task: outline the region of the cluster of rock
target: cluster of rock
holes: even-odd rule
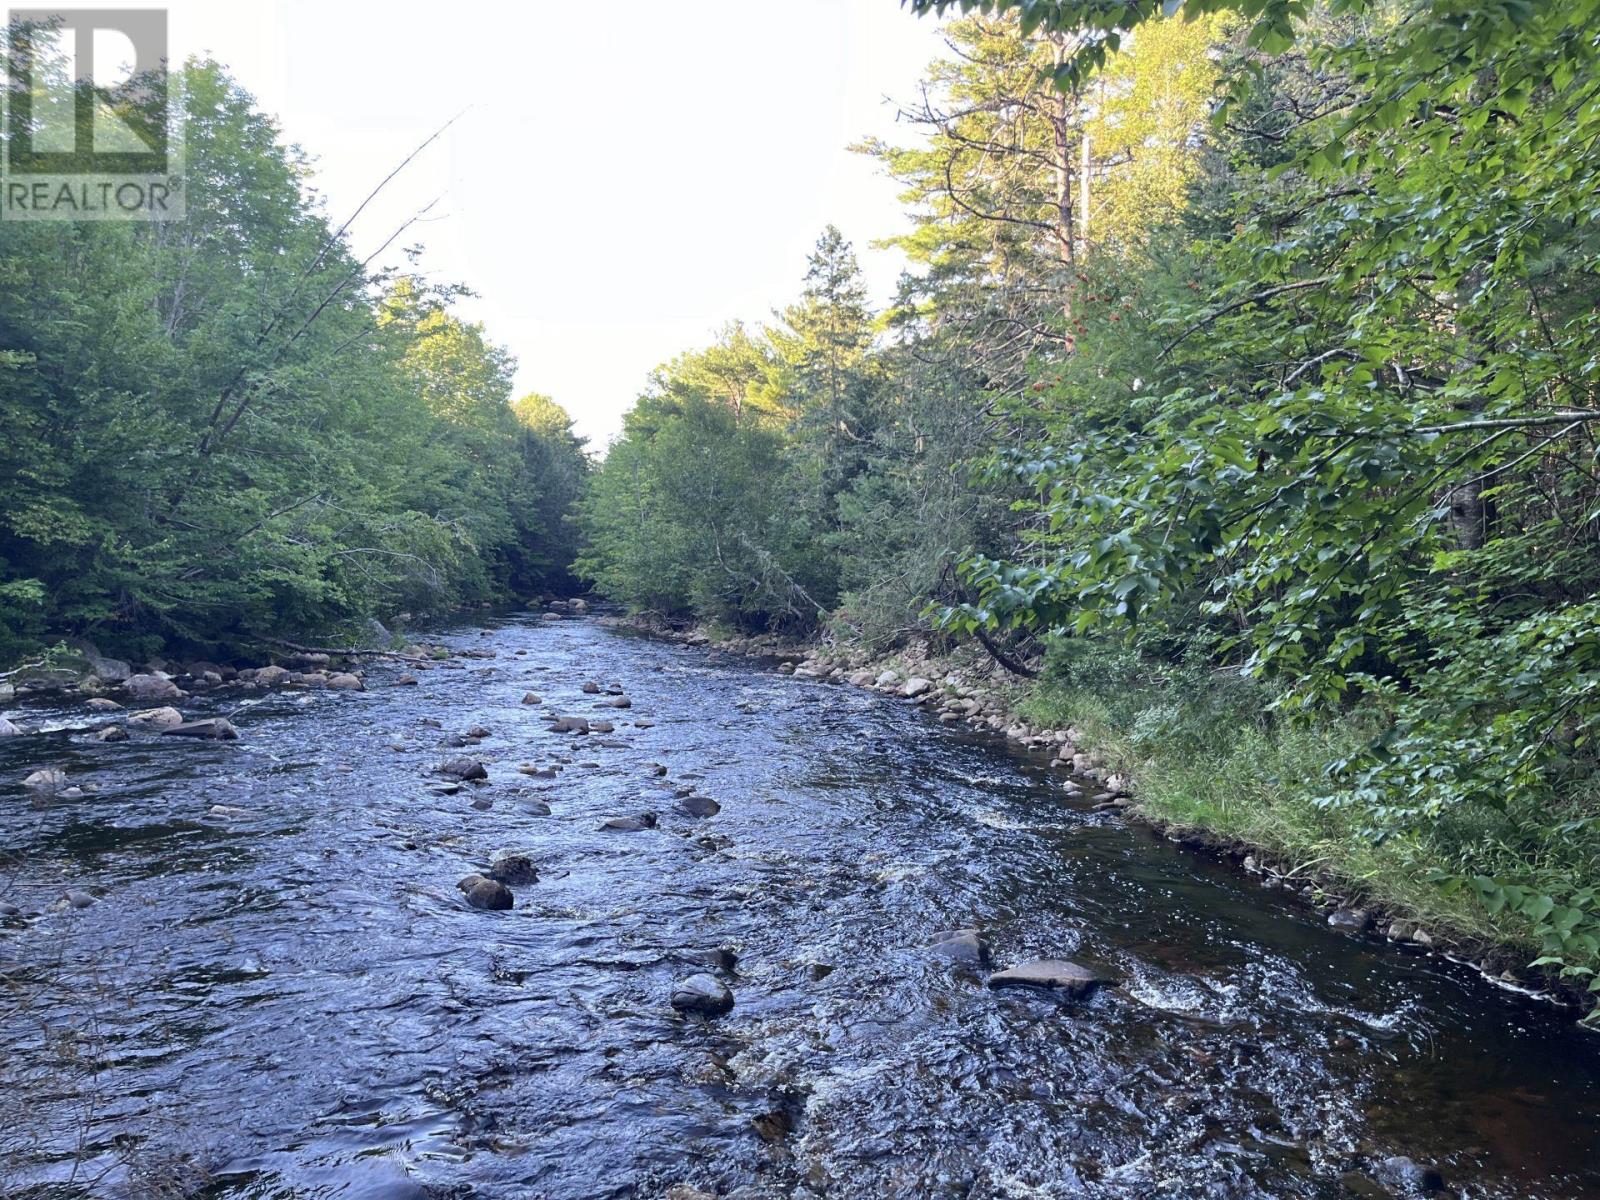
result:
[[[539,878],[536,867],[528,855],[520,853],[508,853],[498,856],[484,872],[470,874],[458,882],[457,886],[469,907],[487,911],[510,911],[514,906],[515,898],[512,888],[536,884]]]

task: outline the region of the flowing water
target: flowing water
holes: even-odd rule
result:
[[[445,640],[480,653],[420,674],[421,687],[387,687],[401,667],[373,667],[367,693],[219,691],[184,704],[190,715],[233,712],[243,739],[225,745],[137,735],[127,744],[89,743],[84,708],[30,708],[23,721],[56,731],[0,743],[0,896],[24,911],[0,922],[0,1192],[9,1197],[655,1197],[681,1182],[736,1197],[1336,1197],[1405,1194],[1382,1161],[1401,1155],[1438,1171],[1455,1195],[1514,1198],[1600,1197],[1600,1042],[1551,1007],[1498,992],[1461,967],[1329,931],[1319,913],[1214,861],[1066,799],[1059,777],[994,743],[941,728],[915,707],[865,692],[781,676],[767,666],[614,632],[591,620],[511,620]],[[1084,1000],[984,988],[983,976],[927,952],[936,932],[980,926],[1000,963],[1064,956],[1108,969],[1122,981]],[[542,874],[507,913],[468,909],[455,884],[501,850],[526,851]],[[735,1010],[715,1021],[673,1013],[671,985],[731,949]],[[490,783],[440,795],[430,768],[467,752],[488,763]],[[30,796],[16,781],[45,764],[98,791],[78,798]],[[577,738],[546,733],[541,712],[609,717],[616,732]],[[634,705],[619,711],[579,689],[585,680],[622,684]],[[603,819],[651,810],[660,823],[640,832],[600,831]],[[709,819],[681,811],[687,787],[722,804]],[[466,752],[447,743],[478,724],[490,734]],[[518,763],[561,766],[554,779],[518,774]],[[58,904],[67,888],[95,896],[83,909]]]

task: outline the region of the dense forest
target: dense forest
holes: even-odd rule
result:
[[[895,239],[913,265],[888,309],[871,310],[850,248],[833,228],[817,243],[799,298],[763,328],[738,327],[659,369],[582,502],[582,571],[605,594],[641,610],[862,644],[884,653],[918,635],[951,642],[976,634],[1013,661],[1043,663],[1027,704],[1043,723],[1086,729],[1137,781],[1145,808],[1337,873],[1384,901],[1528,946],[1538,961],[1586,988],[1600,965],[1600,810],[1591,733],[1600,713],[1596,277],[1600,86],[1592,4],[1219,0],[1168,3],[912,0],[911,9],[948,16],[948,55],[928,68],[906,145],[861,144],[901,186],[913,231]]]
[[[185,69],[188,217],[180,222],[8,222],[0,226],[0,406],[7,435],[0,454],[0,658],[15,660],[73,632],[133,659],[165,646],[211,652],[259,639],[362,626],[366,618],[447,612],[461,605],[571,587],[572,528],[562,520],[589,467],[562,410],[540,395],[512,400],[512,359],[450,310],[460,292],[373,265],[407,230],[361,259],[309,189],[309,167],[216,64],[196,63]]]

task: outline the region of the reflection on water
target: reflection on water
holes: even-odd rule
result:
[[[1036,764],[932,724],[911,706],[567,619],[458,631],[453,643],[494,654],[424,672],[420,688],[392,688],[374,667],[366,695],[278,692],[238,710],[239,743],[87,742],[82,732],[100,718],[73,707],[27,714],[62,730],[0,744],[1,897],[31,915],[1,920],[0,1177],[5,1195],[656,1197],[680,1181],[739,1197],[1337,1197],[1403,1194],[1382,1161],[1405,1155],[1476,1198],[1600,1196],[1600,1046],[1542,1005],[1505,999],[1446,964],[1333,934],[1316,915],[1208,861],[1070,803]],[[985,989],[979,974],[926,952],[938,930],[982,928],[1001,963],[1068,955],[1112,970],[1123,982],[1083,1002]],[[526,852],[541,874],[505,913],[467,908],[455,883],[506,850]],[[672,1012],[672,983],[710,968],[736,992],[734,1013],[711,1023]],[[77,799],[34,799],[16,781],[49,763],[99,791]],[[490,784],[445,795],[429,768],[466,752],[488,764]],[[578,738],[546,733],[542,711],[612,720],[614,732]],[[193,715],[233,712],[250,696],[224,692],[185,703]],[[651,812],[658,825],[635,832],[600,831],[604,819]],[[632,709],[580,690],[589,679],[623,685]],[[686,789],[721,803],[709,819],[683,811]],[[67,887],[95,894],[88,909],[55,908]],[[475,725],[490,735],[466,749],[448,743]],[[552,779],[519,773],[518,765],[562,768]]]

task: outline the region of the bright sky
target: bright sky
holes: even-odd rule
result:
[[[481,295],[464,309],[519,358],[518,392],[545,391],[565,406],[597,449],[604,446],[655,365],[709,340],[730,319],[760,321],[798,294],[809,248],[829,220],[854,241],[874,294],[886,300],[902,264],[896,252],[871,250],[869,242],[904,227],[894,184],[846,146],[867,134],[910,139],[885,96],[910,102],[921,69],[941,49],[933,23],[904,13],[897,0],[527,0],[522,3],[298,0],[176,0],[170,7],[172,57],[203,50],[222,62],[315,160],[330,214],[340,220],[421,141],[458,112],[459,121],[395,181],[354,230],[356,252],[367,254],[412,212],[438,197],[439,203],[404,241],[426,243],[423,267],[435,278],[465,283]]]

